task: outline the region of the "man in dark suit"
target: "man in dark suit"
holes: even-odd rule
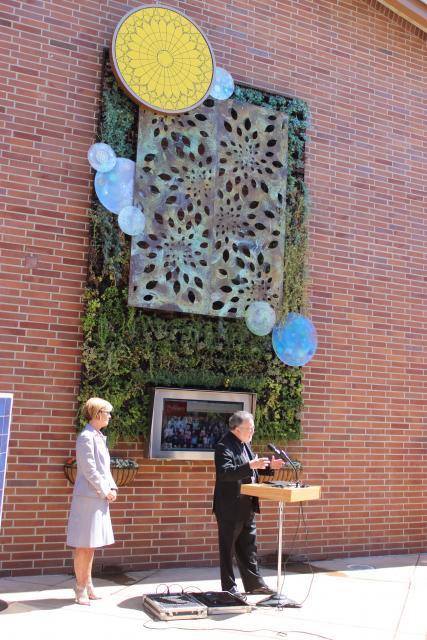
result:
[[[232,563],[233,554],[235,554],[245,592],[255,594],[271,594],[276,592],[268,587],[259,573],[256,552],[256,536],[255,513],[259,513],[259,503],[257,498],[240,494],[240,484],[257,482],[257,470],[265,469],[268,465],[272,469],[280,468],[284,463],[280,460],[260,458],[253,453],[250,444],[254,431],[254,420],[251,413],[244,411],[233,413],[229,421],[229,430],[217,444],[215,450],[216,479],[213,508],[218,524],[221,579],[222,590],[238,593]]]

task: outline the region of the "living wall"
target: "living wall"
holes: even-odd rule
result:
[[[258,337],[249,332],[244,321],[150,311],[127,306],[130,239],[121,232],[117,224],[117,217],[95,200],[91,212],[91,240],[84,326],[84,343],[82,363],[81,401],[95,394],[107,399],[114,405],[114,417],[109,428],[110,445],[117,439],[128,440],[146,436],[150,425],[151,389],[156,386],[166,386],[251,391],[257,393],[256,436],[258,441],[298,439],[301,435],[300,415],[303,403],[302,369],[284,366],[273,353],[270,336]],[[249,88],[237,87],[233,98],[288,113],[289,119],[289,144],[284,275],[284,295],[282,317],[289,311],[304,311],[306,305],[305,292],[305,262],[307,243],[307,197],[304,182],[304,154],[308,113],[304,101],[269,94]],[[98,139],[112,146],[118,156],[135,159],[138,109],[119,88],[106,61],[105,67]]]

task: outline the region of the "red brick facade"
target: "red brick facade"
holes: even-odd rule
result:
[[[195,20],[207,32],[219,64],[231,70],[237,81],[306,100],[311,110],[311,136],[306,155],[307,178],[311,193],[310,254],[312,316],[321,339],[316,357],[306,369],[305,439],[289,449],[304,461],[306,479],[323,487],[322,501],[307,504],[308,542],[298,541],[295,549],[318,557],[427,550],[427,533],[425,344],[427,331],[426,256],[426,95],[426,35],[373,0],[167,0]],[[70,551],[65,546],[65,530],[71,490],[62,472],[62,463],[74,450],[74,420],[80,372],[82,297],[87,269],[88,215],[92,178],[85,155],[94,138],[98,113],[102,49],[109,44],[115,25],[125,12],[142,2],[79,0],[68,4],[52,0],[0,0],[2,95],[0,100],[2,168],[0,235],[0,341],[0,390],[14,392],[14,414],[0,546],[0,575],[57,572],[70,566]],[[207,564],[216,562],[216,528],[211,514],[212,464],[143,461],[140,445],[134,444],[117,452],[138,458],[142,465],[137,481],[122,492],[112,510],[117,543],[96,555],[101,564],[151,568],[168,564]],[[261,553],[275,549],[275,511],[266,505],[259,520]],[[287,508],[286,539],[291,540],[296,519],[296,507]]]

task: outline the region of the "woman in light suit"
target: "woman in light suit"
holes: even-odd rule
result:
[[[76,577],[75,602],[81,605],[89,605],[91,600],[98,599],[94,592],[91,575],[95,549],[114,543],[114,539],[109,510],[109,503],[115,501],[117,496],[117,487],[110,472],[110,458],[106,443],[106,437],[101,433],[102,429],[108,426],[111,417],[112,405],[101,398],[91,398],[83,406],[83,415],[89,422],[77,438],[76,447],[77,471],[68,523],[67,544],[74,547],[74,569]]]

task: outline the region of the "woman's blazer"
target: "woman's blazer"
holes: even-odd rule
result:
[[[80,496],[105,498],[112,488],[117,490],[117,486],[111,474],[110,465],[110,457],[106,442],[106,437],[89,424],[87,425],[77,438],[76,445],[77,473],[73,493]]]

